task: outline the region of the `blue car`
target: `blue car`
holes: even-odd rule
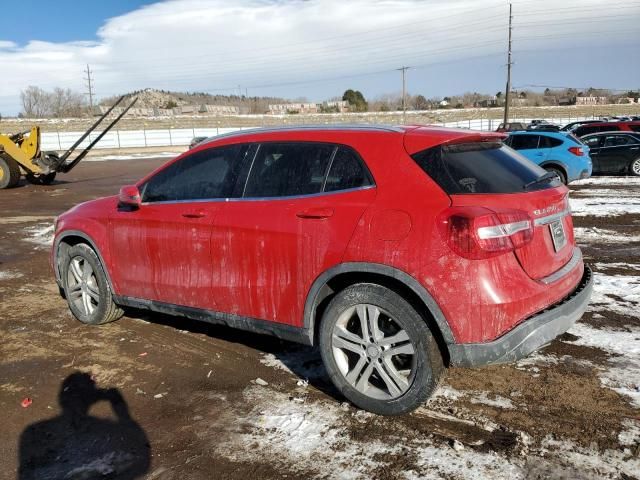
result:
[[[504,143],[525,157],[549,171],[557,174],[565,184],[575,180],[591,177],[592,163],[589,154],[589,147],[571,133],[565,132],[530,131],[511,132]]]

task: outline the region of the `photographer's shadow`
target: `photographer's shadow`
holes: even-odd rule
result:
[[[62,411],[59,416],[30,425],[22,433],[19,445],[19,480],[53,479],[82,480],[98,478],[121,479],[138,479],[148,471],[150,463],[150,447],[145,432],[130,416],[127,404],[118,389],[98,389],[88,373],[76,372],[67,377],[61,385],[59,400]],[[101,401],[109,402],[116,418],[98,418],[89,414],[91,407]]]

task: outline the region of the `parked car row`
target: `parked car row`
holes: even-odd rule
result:
[[[501,123],[497,131],[510,134],[504,143],[535,163],[558,176],[565,184],[591,175],[612,174],[626,174],[640,176],[640,117],[631,116],[577,121],[559,127],[544,120],[533,120],[527,125],[521,122]]]

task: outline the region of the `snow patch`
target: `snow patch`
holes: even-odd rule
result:
[[[640,185],[640,178],[636,177],[614,176],[596,176],[585,179],[572,182],[570,186],[593,185],[612,185],[629,186]]]
[[[589,308],[590,311],[613,311],[628,316],[636,318],[640,318],[640,276],[630,275],[608,275],[601,273],[594,274],[594,287]]]
[[[640,214],[640,198],[636,195],[628,197],[623,197],[619,195],[616,197],[596,197],[577,198],[571,197],[569,200],[573,216],[596,216],[600,217],[607,216],[617,216],[625,214]]]
[[[0,271],[0,281],[13,279],[22,277],[24,275],[23,274],[19,272],[7,271]]]
[[[612,230],[598,228],[596,227],[574,227],[574,234],[578,243],[617,243],[640,242],[640,235],[629,235]]]
[[[597,366],[602,385],[613,390],[622,395],[627,396],[635,407],[640,408],[640,331],[635,330],[629,331],[616,331],[605,329],[596,329],[582,323],[576,323],[568,332],[580,338],[566,343],[599,348],[618,356],[607,359],[608,367]]]
[[[161,152],[157,153],[135,153],[124,155],[107,155],[101,156],[89,157],[84,160],[85,162],[114,161],[122,161],[131,160],[159,158],[172,158],[180,154],[179,153],[173,152]]]
[[[24,238],[24,240],[35,244],[39,247],[44,247],[48,248],[52,245],[54,237],[54,225],[48,224],[40,224],[33,227],[29,227],[24,229],[29,236],[28,238]]]
[[[640,424],[638,421],[626,420],[622,422],[625,430],[621,431],[618,436],[618,440],[621,445],[632,446],[636,444],[640,444]]]

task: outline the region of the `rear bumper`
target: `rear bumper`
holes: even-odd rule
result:
[[[526,356],[550,342],[555,338],[568,330],[584,314],[589,302],[593,286],[593,275],[589,267],[585,265],[583,277],[574,291],[560,302],[529,318],[496,340],[485,343],[455,344],[449,346],[450,359],[453,366],[469,367],[513,362]]]

